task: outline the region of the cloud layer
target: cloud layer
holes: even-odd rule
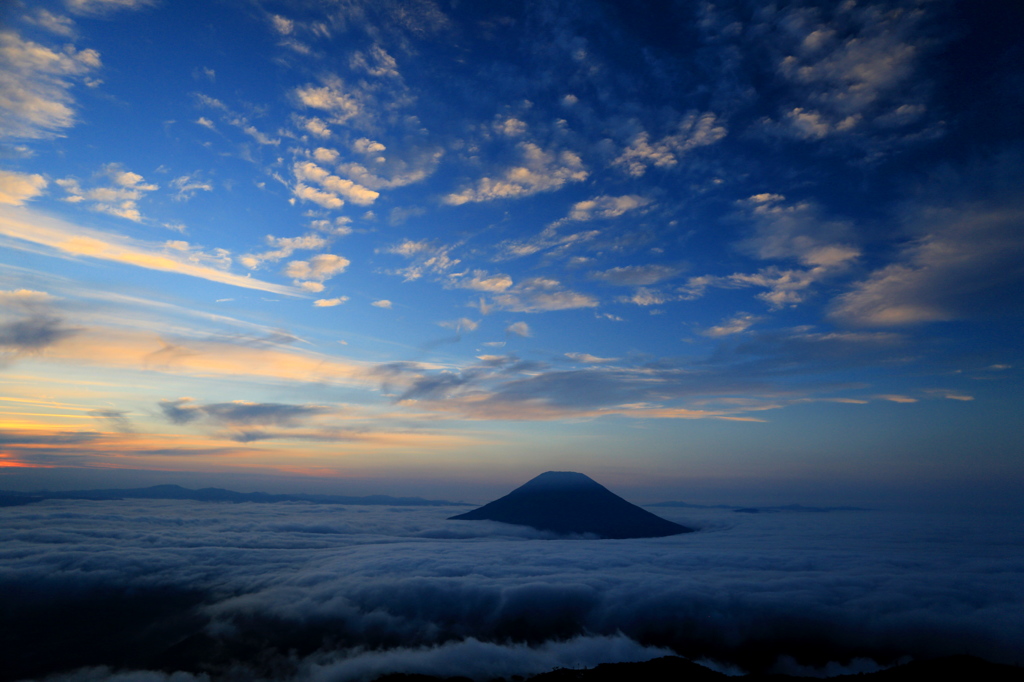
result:
[[[885,665],[899,658],[967,652],[1011,663],[1024,645],[1024,619],[1015,605],[1022,599],[1019,524],[989,517],[920,516],[871,511],[757,515],[701,509],[679,519],[700,528],[698,533],[654,540],[620,541],[558,539],[530,529],[489,522],[445,522],[452,510],[302,505],[201,504],[172,501],[81,502],[52,500],[23,507],[3,508],[5,560],[0,585],[12,597],[0,623],[8,643],[17,642],[11,673],[34,676],[91,665],[172,670],[300,680],[359,680],[394,671],[478,677],[534,673],[557,666],[591,666],[600,662],[649,659],[670,651],[752,670],[768,670],[786,656],[810,668],[867,657]],[[68,642],[55,656],[42,656],[55,638]]]

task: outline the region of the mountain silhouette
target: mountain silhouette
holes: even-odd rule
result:
[[[111,501],[130,499],[154,499],[187,500],[201,502],[259,503],[302,502],[316,504],[381,505],[398,506],[440,506],[463,505],[467,503],[439,500],[429,500],[417,497],[396,497],[385,495],[351,496],[324,494],[271,494],[263,492],[244,493],[218,488],[206,488],[194,490],[171,484],[164,484],[144,488],[122,489],[104,489],[61,491],[42,491],[31,493],[24,493],[12,491],[0,491],[0,507],[27,504],[48,499]]]
[[[451,517],[450,520],[490,520],[531,527],[563,534],[593,534],[602,538],[617,539],[659,537],[691,532],[692,529],[661,518],[619,497],[584,474],[552,471],[541,474],[505,496],[469,512]]]

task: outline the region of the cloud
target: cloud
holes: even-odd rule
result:
[[[70,17],[54,14],[43,8],[38,8],[34,14],[26,15],[23,17],[26,22],[34,25],[39,26],[52,33],[69,38],[73,38],[75,34],[74,22]]]
[[[916,398],[895,394],[881,394],[874,397],[880,400],[884,400],[892,402],[909,404],[919,402]]]
[[[969,318],[1020,310],[1019,297],[1014,294],[1024,280],[1024,236],[1019,227],[1024,219],[1024,209],[1012,204],[991,203],[987,206],[980,205],[924,207],[911,218],[919,235],[900,250],[894,262],[876,270],[834,301],[830,311],[831,318],[848,324],[862,326],[901,326]]]
[[[343,304],[350,299],[346,296],[329,299],[319,299],[315,301],[313,305],[316,307],[334,307]]]
[[[0,357],[12,352],[16,354],[35,353],[74,335],[81,330],[66,326],[63,320],[54,316],[43,314],[36,314],[10,321],[0,321]]]
[[[65,0],[65,4],[71,12],[84,15],[105,15],[120,10],[136,10],[156,5],[156,0]]]
[[[67,178],[56,180],[56,184],[62,187],[68,195],[64,200],[73,203],[86,202],[94,210],[138,222],[142,222],[143,218],[136,203],[148,193],[160,189],[157,185],[145,182],[144,177],[136,173],[124,170],[120,164],[108,164],[100,171],[111,183],[83,190],[76,178]]]
[[[624,296],[617,299],[620,301],[646,307],[647,306],[660,305],[673,299],[662,292],[644,287],[638,287],[631,296]]]
[[[778,194],[760,193],[738,202],[744,208],[747,218],[755,225],[755,234],[742,242],[739,247],[758,258],[766,260],[797,260],[801,265],[835,271],[842,268],[860,256],[860,249],[848,242],[855,232],[852,224],[846,221],[828,219],[822,216],[820,208],[809,201],[786,204],[784,196]]]
[[[300,280],[311,280],[317,282],[322,282],[345,271],[350,263],[348,259],[338,255],[325,253],[316,255],[305,261],[292,261],[288,263],[284,271],[287,276]]]
[[[925,109],[918,65],[928,50],[921,24],[926,20],[922,13],[910,11],[884,12],[875,7],[840,6],[826,15],[795,7],[781,13],[778,20],[788,28],[776,34],[783,50],[777,65],[777,75],[790,85],[796,105],[783,112],[780,131],[799,139],[814,140],[859,131],[866,127],[896,127],[908,125],[920,119]]]
[[[730,509],[658,509],[658,513],[702,529],[696,534],[623,543],[560,538],[508,524],[445,521],[457,508],[346,507],[310,504],[225,505],[160,500],[91,501],[51,500],[47,504],[5,509],[5,528],[18,540],[19,552],[7,560],[0,582],[9,606],[0,619],[13,647],[5,665],[12,677],[41,679],[60,671],[77,679],[103,678],[91,665],[104,664],[119,671],[119,682],[190,678],[154,671],[226,669],[239,678],[294,681],[371,679],[392,671],[485,679],[656,656],[666,651],[758,673],[768,672],[784,655],[809,668],[862,657],[886,664],[905,656],[927,658],[962,651],[1013,664],[1024,629],[1017,606],[1024,595],[1017,568],[1019,553],[1003,515],[904,514],[873,510],[811,514],[737,514]],[[807,547],[815,547],[813,571],[807,569]],[[68,613],[93,613],[88,619],[67,618]],[[195,647],[172,646],[188,639]]]
[[[456,320],[438,322],[438,325],[442,327],[452,329],[458,332],[465,330],[468,331],[475,331],[479,326],[479,322],[464,317]]]
[[[292,255],[297,250],[310,250],[322,248],[327,245],[327,240],[317,235],[311,234],[292,238],[278,238],[268,234],[265,239],[267,243],[273,249],[261,253],[243,255],[239,259],[242,264],[251,269],[256,269],[266,262],[277,262]]]
[[[532,335],[528,323],[519,321],[521,322],[516,322],[506,327],[506,333],[512,335],[516,335],[521,337],[528,338]]]
[[[187,424],[202,418],[233,426],[273,426],[290,427],[300,424],[309,418],[325,414],[331,411],[328,407],[317,405],[298,405],[275,403],[261,403],[246,401],[236,401],[224,403],[197,404],[191,397],[172,400],[161,400],[159,406],[166,417],[174,424]]]
[[[744,332],[763,318],[745,313],[737,313],[736,315],[718,325],[709,328],[702,332],[706,336],[714,338],[727,336]]]
[[[731,289],[753,287],[766,289],[758,297],[774,310],[795,306],[804,302],[812,295],[815,285],[835,278],[847,272],[860,257],[860,249],[846,241],[854,232],[852,224],[845,221],[825,219],[816,205],[808,202],[785,204],[785,196],[772,193],[760,193],[738,202],[754,226],[754,234],[739,243],[739,249],[759,259],[797,261],[801,268],[782,268],[773,264],[752,273],[735,273],[726,276],[708,275],[692,277],[677,292],[679,299],[690,300],[702,297],[710,287]]]
[[[676,128],[677,131],[651,143],[649,132],[643,131],[636,134],[630,143],[612,163],[613,167],[619,167],[629,175],[635,177],[642,177],[649,167],[664,168],[671,168],[677,165],[681,157],[694,149],[714,144],[726,136],[727,130],[712,112],[699,113],[691,112],[681,119]]]
[[[126,434],[136,432],[128,416],[128,413],[122,410],[110,409],[102,409],[100,410],[94,410],[90,411],[90,415],[104,420],[117,432]]]
[[[3,114],[0,126],[0,138],[12,138],[37,139],[57,136],[75,123],[74,102],[70,91],[74,84],[101,66],[100,54],[93,49],[78,50],[69,44],[63,51],[55,51],[44,45],[24,39],[13,30],[1,30],[0,36],[0,110]]]
[[[544,150],[532,142],[521,142],[517,146],[523,164],[506,169],[499,178],[483,177],[474,186],[446,195],[443,199],[444,203],[451,205],[461,205],[466,203],[526,197],[538,193],[558,190],[567,183],[581,182],[589,176],[589,172],[578,155],[570,151],[553,152]]]
[[[361,107],[355,95],[347,92],[344,82],[336,76],[329,76],[324,79],[322,87],[317,87],[311,84],[297,88],[293,92],[299,104],[305,107],[322,110],[329,116],[328,123],[343,124],[361,113]]]
[[[372,306],[384,309],[391,309],[393,304],[390,300],[384,299],[373,301],[371,304]]]
[[[503,274],[498,274],[492,275],[483,270],[474,270],[471,277],[459,276],[452,276],[451,281],[452,286],[478,291],[494,293],[506,291],[513,285],[513,280],[509,275]]]
[[[176,200],[187,200],[192,198],[197,191],[212,191],[213,187],[209,182],[197,179],[197,174],[190,174],[176,178],[170,182],[171,186],[177,189]]]
[[[599,272],[592,273],[590,277],[607,283],[621,286],[649,286],[678,276],[681,272],[679,268],[665,265],[653,264],[649,265],[622,266]]]
[[[586,353],[569,352],[564,354],[565,356],[577,362],[588,364],[603,364],[616,361],[616,358],[605,358],[596,356]]]
[[[25,174],[0,169],[0,203],[18,206],[23,205],[25,201],[30,200],[44,191],[48,183],[44,177],[38,174]]]
[[[297,197],[312,200],[326,208],[339,208],[344,202],[337,198],[341,197],[358,205],[370,205],[380,196],[379,192],[374,191],[348,180],[332,174],[312,162],[297,162],[293,167],[293,171],[298,181],[295,191]],[[323,198],[313,199],[303,181],[319,184],[326,192],[316,194],[333,197],[342,203]],[[299,191],[303,188],[304,193]]]
[[[517,285],[493,297],[493,305],[500,309],[516,312],[539,312],[598,307],[598,301],[591,296],[566,289],[556,280],[540,277],[525,279]]]
[[[229,285],[293,296],[298,293],[292,288],[234,274],[222,269],[203,264],[197,252],[176,247],[185,242],[152,243],[74,225],[22,208],[0,209],[0,234],[20,240],[49,247],[69,256],[93,258],[154,270],[180,274]]]
[[[417,280],[428,274],[448,278],[450,270],[460,263],[460,259],[454,258],[450,255],[455,247],[446,245],[437,245],[425,240],[417,241],[405,240],[395,245],[384,249],[383,252],[399,255],[407,258],[412,262],[407,267],[389,271],[389,273],[402,276],[406,282]]]
[[[612,196],[604,195],[574,204],[565,220],[578,221],[590,221],[598,218],[607,219],[618,217],[628,212],[640,209],[650,204],[651,200],[645,197],[634,195]]]
[[[382,47],[378,44],[374,44],[367,52],[355,51],[350,59],[350,69],[361,71],[375,77],[401,78],[397,66],[397,61]]]

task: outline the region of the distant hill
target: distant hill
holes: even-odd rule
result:
[[[144,488],[61,491],[46,491],[27,493],[0,490],[0,506],[11,506],[31,503],[47,499],[102,500],[148,499],[166,499],[189,500],[202,502],[261,503],[302,502],[318,504],[379,505],[402,506],[469,506],[468,504],[437,500],[430,500],[417,497],[394,497],[386,495],[352,496],[317,494],[272,494],[261,492],[243,493],[217,488],[206,488],[194,490],[175,485],[159,485]]]
[[[796,504],[762,507],[740,507],[732,505],[705,505],[688,503],[680,501],[667,501],[646,505],[654,507],[688,508],[711,509],[729,509],[741,513],[757,513],[764,512],[773,513],[784,512],[807,513],[822,513],[834,511],[869,511],[865,508],[852,506],[818,507],[810,507]]]
[[[603,538],[618,539],[660,537],[692,532],[692,529],[661,518],[623,499],[583,474],[572,472],[545,472],[503,497],[472,511],[452,517],[451,520],[490,520],[531,527],[563,534],[593,534]]]
[[[562,668],[526,678],[527,682],[634,682],[639,679],[648,682],[726,682],[733,679],[746,682],[805,682],[814,678],[775,674],[759,675],[728,676],[679,657],[669,656],[648,661],[632,663],[605,663],[589,669],[572,669]],[[911,682],[944,678],[960,682],[966,680],[983,680],[987,682],[1023,682],[1024,669],[1016,666],[992,663],[976,657],[959,655],[923,661],[915,661],[877,672],[835,676],[827,679],[837,682]],[[471,682],[468,678],[458,677],[443,678],[419,674],[391,674],[377,678],[374,682]],[[507,682],[499,679],[491,682]]]

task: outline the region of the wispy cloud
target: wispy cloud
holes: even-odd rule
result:
[[[70,256],[98,259],[153,270],[175,273],[229,285],[292,296],[300,294],[293,288],[239,275],[195,262],[195,254],[180,248],[169,248],[167,243],[147,242],[75,225],[23,208],[0,208],[0,234],[22,241],[45,246]]]
[[[21,173],[10,171],[0,170],[0,203],[18,206],[22,205],[27,201],[43,193],[49,182],[42,175]]]
[[[0,94],[0,111],[4,114],[0,127],[0,138],[25,138],[34,139],[57,136],[75,123],[74,101],[71,92],[71,87],[101,67],[100,54],[92,49],[78,50],[70,45],[62,51],[57,51],[46,46],[23,38],[14,30],[2,30],[0,34],[0,65],[4,74],[2,94]]]

